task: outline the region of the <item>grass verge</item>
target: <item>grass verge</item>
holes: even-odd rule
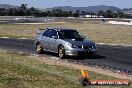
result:
[[[131,26],[119,25],[113,25],[101,23],[92,23],[88,22],[82,23],[71,23],[67,22],[69,23],[54,23],[50,24],[52,23],[42,24],[0,24],[0,36],[3,37],[7,37],[5,36],[16,38],[14,37],[18,38],[22,37],[31,38],[29,39],[34,38],[35,34],[37,29],[48,28],[55,28],[59,27],[64,28],[73,28],[78,29],[79,32],[84,35],[88,38],[96,42],[97,43],[106,43],[111,44],[109,43],[120,44],[132,44],[132,30]]]
[[[41,61],[34,58],[32,58],[27,54],[20,54],[13,52],[6,51],[0,50],[0,88],[83,88],[79,83],[79,78],[81,77],[81,73],[79,70],[72,68],[65,67],[63,66],[49,65]],[[90,71],[90,75],[91,79],[116,79],[116,78],[108,76],[101,74],[100,74]],[[111,87],[111,86],[90,86],[88,87],[85,88],[111,88]],[[131,88],[132,86],[112,86],[113,87],[116,88]]]

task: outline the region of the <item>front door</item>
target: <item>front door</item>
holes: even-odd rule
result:
[[[58,52],[58,41],[57,43],[58,38],[57,31],[53,29],[52,31],[51,29],[51,40],[50,38],[49,43],[51,51],[56,52]]]
[[[45,50],[50,50],[50,43],[51,35],[51,31],[49,29],[45,31],[42,36],[42,41],[41,42],[44,49]]]

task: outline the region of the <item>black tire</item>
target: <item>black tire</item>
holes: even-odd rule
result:
[[[36,44],[36,49],[37,53],[42,54],[43,52],[43,48],[41,44],[39,43]]]
[[[89,52],[89,57],[92,58],[96,55],[94,54],[96,53],[92,52],[90,54]]]
[[[58,49],[58,56],[63,59],[65,58],[65,51],[64,46],[61,45]]]

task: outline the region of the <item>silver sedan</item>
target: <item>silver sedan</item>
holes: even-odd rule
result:
[[[64,58],[66,55],[71,56],[81,56],[92,55],[96,54],[97,50],[95,43],[89,40],[88,40],[81,35],[77,31],[73,29],[59,28],[48,28],[41,32],[38,32],[35,39],[35,44],[36,50],[39,54],[43,52],[44,51],[48,51],[56,53],[58,53],[58,54],[60,58]]]

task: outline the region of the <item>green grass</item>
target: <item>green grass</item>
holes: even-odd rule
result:
[[[86,21],[85,23],[81,22],[82,23],[77,23],[71,22],[73,23],[68,22],[64,24],[63,22],[63,24],[59,23],[41,24],[29,24],[31,25],[27,24],[0,24],[0,37],[6,37],[4,36],[16,38],[24,37],[32,39],[35,37],[36,31],[37,29],[48,28],[52,28],[56,27],[55,28],[59,27],[64,28],[73,28],[78,29],[79,33],[80,31],[82,35],[84,35],[91,40],[95,41],[97,43],[106,43],[110,44],[108,43],[121,44],[132,44],[132,26],[117,25],[113,25],[101,23],[96,23],[92,22],[92,23]]]
[[[0,88],[84,88],[79,84],[79,80],[81,76],[81,74],[80,70],[75,69],[61,66],[51,65],[46,64],[41,61],[34,58],[31,58],[29,55],[25,54],[20,54],[13,52],[1,51],[0,49]],[[116,79],[116,78],[93,72],[90,71],[90,75],[91,79]],[[85,87],[88,88],[111,88],[111,86],[91,86],[89,87]],[[114,88],[124,88],[124,86],[118,86],[114,86]],[[130,86],[126,87],[125,85],[126,88],[131,88],[131,86],[129,87]]]

